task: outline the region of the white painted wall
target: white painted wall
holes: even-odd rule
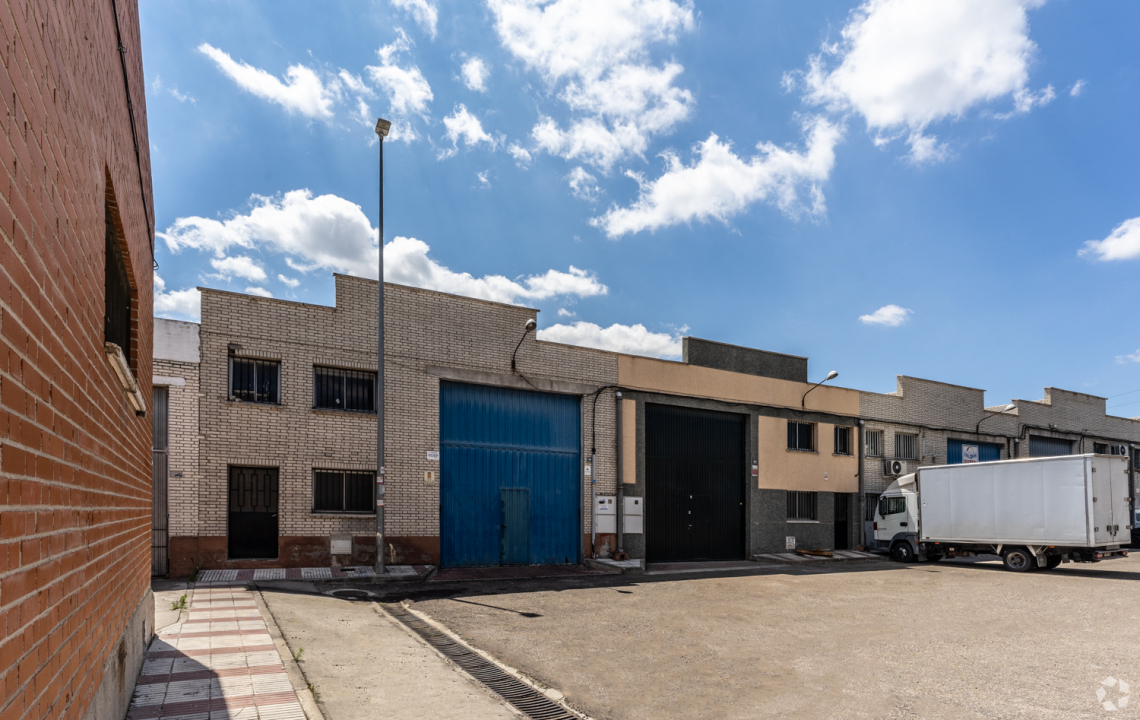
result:
[[[190,322],[179,321],[161,318],[154,318],[154,348],[153,355],[155,360],[169,360],[183,362],[200,363],[200,355],[199,324]]]

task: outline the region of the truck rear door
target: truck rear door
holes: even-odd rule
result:
[[[1121,472],[1124,463],[1114,458],[1095,456],[1091,459],[1093,498],[1094,539],[1096,545],[1130,542],[1130,534],[1126,531],[1130,509],[1126,501],[1128,480],[1126,470]]]

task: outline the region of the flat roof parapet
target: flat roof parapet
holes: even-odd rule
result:
[[[808,382],[808,358],[738,346],[691,337],[684,337],[682,340],[683,348],[682,362],[692,365],[757,376],[796,382]]]

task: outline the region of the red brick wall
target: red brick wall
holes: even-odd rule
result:
[[[5,131],[0,140],[0,598],[0,718],[81,718],[104,677],[104,663],[143,638],[122,638],[128,619],[147,595],[150,580],[151,418],[137,418],[109,370],[103,353],[105,198],[114,197],[120,236],[137,295],[132,365],[150,408],[152,321],[152,218],[145,213],[142,194],[153,211],[137,6],[133,0],[117,0],[141,153],[141,189],[110,0],[0,0],[0,103]]]

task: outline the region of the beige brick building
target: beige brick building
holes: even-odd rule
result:
[[[196,567],[263,567],[264,560],[232,558],[229,549],[230,474],[234,468],[266,469],[277,477],[277,566],[372,564],[374,557],[374,511],[318,511],[313,491],[320,471],[376,476],[376,412],[315,408],[316,367],[356,378],[373,378],[376,370],[377,282],[337,274],[334,308],[203,289],[199,364],[161,360],[155,373],[186,382],[171,387],[170,499],[170,574],[183,576]],[[386,549],[389,563],[439,562],[440,549],[440,386],[445,382],[539,391],[580,397],[580,457],[587,460],[595,433],[597,492],[615,492],[614,390],[601,390],[594,427],[594,393],[617,382],[617,356],[607,352],[538,341],[524,326],[538,311],[398,285],[386,284]],[[278,368],[273,403],[238,400],[231,385],[236,360],[242,368],[263,360],[259,368]],[[589,484],[580,465],[582,502],[576,510],[585,544],[589,537]],[[349,554],[330,555],[333,540],[350,541]],[[511,355],[520,339],[515,373]],[[197,401],[199,420],[190,418]]]
[[[974,447],[979,453],[979,461],[1081,453],[1132,454],[1132,446],[1140,442],[1140,420],[1107,415],[1105,398],[1046,387],[1043,400],[1014,400],[1008,405],[984,407],[984,390],[898,375],[895,393],[860,392],[860,414],[863,420],[863,463],[864,519],[868,519],[878,495],[896,478],[885,471],[884,460],[902,460],[904,473],[921,466],[963,462],[963,448],[969,460]]]

